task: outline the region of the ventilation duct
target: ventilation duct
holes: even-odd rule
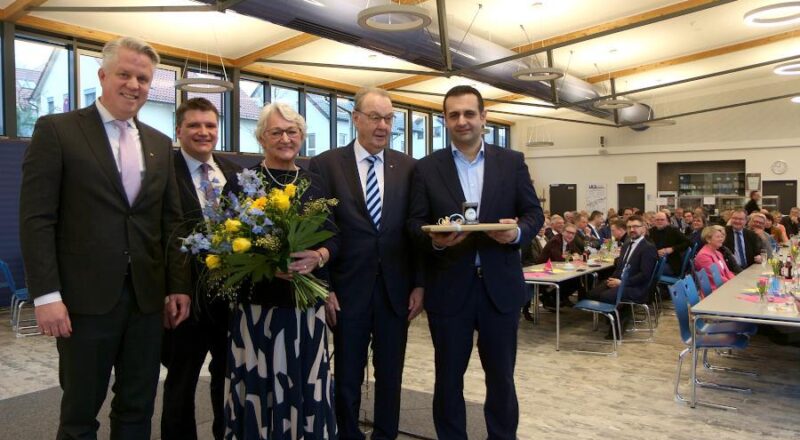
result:
[[[438,26],[434,12],[434,24],[427,29],[395,33],[387,33],[365,29],[357,25],[357,16],[366,3],[362,0],[244,0],[232,7],[238,13],[258,18],[278,25],[343,43],[358,46],[402,59],[418,65],[440,71],[446,71],[439,43]],[[518,94],[526,95],[551,102],[552,96],[550,82],[533,82],[514,79],[512,75],[517,70],[530,67],[524,58],[465,73],[463,76]],[[464,37],[464,30],[449,26],[448,33],[452,67],[457,70],[515,55],[511,50],[473,34]],[[614,112],[594,108],[589,100],[602,96],[595,86],[576,77],[567,74],[556,81],[556,93],[561,105],[568,105],[571,109],[612,121]],[[618,110],[618,121],[623,124],[644,122],[654,117],[649,106],[634,101],[634,106]],[[340,64],[350,64],[347,59],[341,59]],[[202,0],[206,3],[213,4],[214,0]]]

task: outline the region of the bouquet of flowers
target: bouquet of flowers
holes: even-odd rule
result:
[[[288,184],[282,189],[274,188],[268,191],[262,175],[254,170],[243,170],[238,176],[238,182],[243,191],[239,194],[217,195],[220,202],[206,206],[204,213],[206,218],[183,242],[182,250],[197,256],[207,269],[205,276],[211,296],[235,302],[245,283],[253,284],[265,280],[272,280],[277,272],[287,272],[291,253],[308,249],[332,236],[333,232],[321,228],[330,214],[330,208],[339,202],[335,199],[317,199],[309,201],[302,207],[300,201],[309,184],[307,180],[300,180],[297,185]],[[327,298],[327,284],[312,274],[293,273],[291,284],[296,306],[301,309],[313,306],[318,300]]]
[[[775,276],[780,276],[781,274],[781,270],[783,266],[783,262],[779,259],[781,258],[773,257],[768,260],[768,262]]]
[[[791,255],[794,262],[798,262],[798,257],[800,257],[800,245],[793,243],[790,246],[789,251],[790,249],[790,255]]]
[[[615,242],[616,241],[612,238],[608,238],[603,241],[603,246],[607,252],[611,252],[613,249]]]
[[[766,278],[760,277],[762,278],[759,278],[756,285],[756,289],[758,293],[761,300],[764,301],[765,299],[766,292],[768,283],[768,279]]]

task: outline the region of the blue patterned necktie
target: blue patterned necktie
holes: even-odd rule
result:
[[[736,236],[737,244],[737,256],[739,260],[739,265],[743,267],[746,265],[746,260],[744,244],[742,231],[735,232]]]
[[[375,163],[380,159],[376,156],[373,155],[366,158],[369,163],[366,185],[366,202],[367,210],[374,224],[376,229],[380,230],[380,224],[382,208],[382,205],[378,182],[375,169]]]

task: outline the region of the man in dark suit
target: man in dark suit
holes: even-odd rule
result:
[[[228,306],[224,301],[210,301],[201,276],[203,269],[198,262],[194,260],[191,271],[191,284],[194,288],[195,305],[188,319],[175,328],[165,331],[161,360],[168,371],[164,384],[163,408],[161,422],[161,439],[197,439],[195,415],[195,396],[198,377],[207,355],[211,353],[209,371],[211,376],[210,389],[213,417],[212,432],[216,440],[224,436],[224,392],[227,354]],[[226,194],[236,182],[237,174],[241,167],[213,152],[218,138],[218,111],[213,104],[204,98],[192,98],[182,103],[176,113],[176,131],[180,147],[175,153],[175,170],[183,215],[188,231],[204,219],[203,209],[216,201],[219,194]]]
[[[60,383],[63,393],[57,439],[95,439],[99,424],[95,418],[106,396],[112,366],[115,372],[111,410],[111,438],[149,438],[154,399],[159,375],[162,323],[174,328],[188,316],[190,301],[186,257],[180,253],[178,238],[181,216],[170,138],[134,118],[146,101],[159,55],[145,42],[132,38],[121,38],[107,43],[103,50],[103,62],[98,74],[103,93],[95,104],[80,110],[39,118],[24,159],[20,206],[20,235],[29,291],[34,300],[36,317],[43,333],[57,338]]]
[[[737,209],[731,214],[730,221],[731,225],[726,227],[726,235],[724,244],[733,254],[740,267],[744,269],[755,263],[761,263],[761,252],[763,245],[762,241],[758,235],[752,231],[745,228],[746,220],[746,214],[744,209]]]
[[[616,261],[614,273],[604,282],[599,283],[588,294],[586,298],[610,304],[616,303],[617,291],[621,283],[622,272],[626,265],[630,265],[628,273],[627,282],[622,294],[622,300],[632,301],[641,303],[647,301],[648,289],[655,265],[658,257],[656,248],[652,243],[645,239],[645,225],[642,217],[637,215],[630,215],[626,221],[629,240],[625,242]],[[629,306],[620,308],[623,330],[631,318]],[[611,326],[607,338],[611,340]]]
[[[682,231],[671,225],[665,212],[656,212],[653,218],[654,225],[649,231],[649,238],[656,247],[659,257],[667,255],[667,266],[664,270],[665,274],[678,276],[681,272],[684,252],[688,249],[690,244],[688,239]]]
[[[555,214],[550,217],[550,227],[545,230],[545,236],[547,240],[551,240],[555,236],[562,232],[565,224],[565,220],[559,215]]]
[[[334,331],[336,412],[340,439],[364,439],[358,425],[361,391],[370,340],[372,344],[375,385],[375,414],[372,439],[394,439],[398,434],[401,389],[408,323],[421,312],[423,299],[422,279],[415,266],[416,259],[405,227],[408,211],[408,201],[414,161],[411,157],[387,148],[393,117],[393,106],[388,94],[383,89],[369,88],[356,93],[353,120],[358,133],[355,141],[345,147],[328,151],[312,159],[309,169],[320,175],[322,183],[329,195],[340,200],[332,216],[339,232],[329,244],[331,291],[326,309],[328,320]]]
[[[519,311],[527,296],[520,262],[519,243],[528,243],[543,224],[543,214],[522,153],[484,144],[481,136],[486,114],[480,93],[470,86],[457,86],[446,94],[443,104],[446,124],[452,141],[451,147],[433,153],[417,162],[410,209],[409,229],[426,255],[425,274],[425,307],[435,351],[435,381],[433,415],[438,439],[466,439],[466,414],[463,393],[463,379],[473,346],[473,333],[479,331],[478,348],[486,379],[486,398],[484,409],[489,438],[515,439],[519,413],[514,381]],[[478,220],[483,223],[504,223],[514,225],[509,230],[488,232],[424,234],[420,227],[462,211],[464,202],[478,202]]]

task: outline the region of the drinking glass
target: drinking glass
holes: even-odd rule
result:
[[[761,251],[760,255],[761,259],[762,272],[764,270],[766,270],[768,262],[767,253],[766,251]]]

